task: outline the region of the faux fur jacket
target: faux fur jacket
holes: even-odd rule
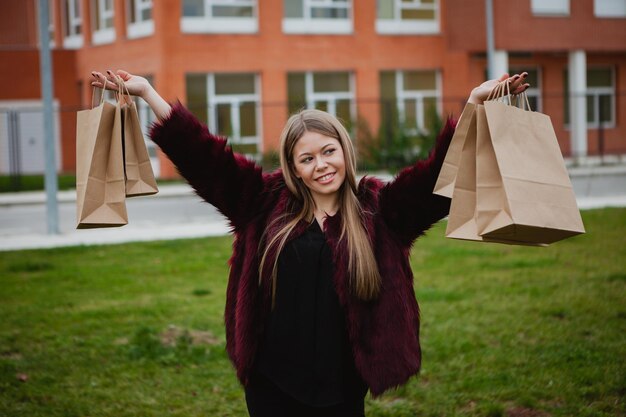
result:
[[[347,329],[357,369],[374,396],[379,395],[388,389],[402,384],[419,371],[421,360],[419,337],[419,312],[413,286],[413,276],[409,262],[410,249],[414,241],[436,222],[449,214],[449,199],[431,194],[454,130],[454,122],[449,120],[439,135],[436,145],[429,158],[403,170],[394,180],[386,184],[375,178],[366,177],[361,180],[358,189],[358,198],[365,212],[364,224],[372,242],[382,280],[380,295],[375,301],[365,302],[356,298],[349,288],[347,272],[348,257],[345,242],[339,240],[342,214],[338,213],[325,221],[324,230],[333,258],[335,269],[333,278],[338,297],[346,316]],[[151,137],[174,163],[181,174],[202,198],[216,207],[229,219],[235,237],[233,245],[225,311],[226,348],[241,383],[246,384],[255,360],[257,349],[271,305],[269,266],[259,281],[259,246],[266,230],[272,221],[289,209],[297,208],[298,203],[287,188],[280,170],[265,175],[258,166],[244,157],[232,152],[224,139],[214,135],[179,103],[174,105],[170,117],[152,127]],[[307,226],[304,221],[296,227],[291,239],[303,233]],[[277,253],[271,253],[265,265],[272,265]]]

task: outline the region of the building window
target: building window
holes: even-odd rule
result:
[[[67,49],[74,49],[81,48],[83,44],[82,27],[81,0],[63,0],[63,6],[65,29],[63,44],[63,47]]]
[[[622,18],[626,17],[626,0],[594,0],[594,14],[596,17],[609,18]]]
[[[587,124],[588,128],[598,128],[601,122],[603,127],[608,128],[615,127],[615,76],[613,68],[589,68],[586,73],[587,81],[586,97],[587,107]],[[568,92],[565,97],[564,104],[564,116],[565,124],[569,125],[570,118],[569,109],[569,75],[567,70],[565,70],[564,77],[564,91]]]
[[[352,4],[352,0],[283,0],[284,10],[284,16],[282,25],[284,33],[305,34],[352,34],[353,28],[351,14]]]
[[[152,35],[154,32],[154,22],[152,16],[152,10],[153,4],[152,0],[127,0],[127,14],[128,18],[127,35],[128,38],[133,39]]]
[[[377,0],[377,12],[376,29],[379,34],[432,34],[439,33],[439,0]]]
[[[54,39],[55,31],[55,26],[54,22],[56,13],[54,5],[55,5],[54,0],[48,0],[48,25],[49,43],[50,49],[56,47]]]
[[[410,136],[428,132],[440,111],[441,82],[439,72],[431,70],[414,70],[412,71],[383,71],[380,75],[380,83],[382,104],[381,108],[383,123],[400,124]]]
[[[182,4],[183,10],[181,22],[181,30],[186,33],[255,33],[258,31],[257,10],[257,0],[183,0]]]
[[[92,7],[93,29],[92,42],[96,45],[110,43],[115,40],[114,15],[114,11],[113,0],[92,0],[91,7]]]
[[[354,83],[352,73],[348,72],[308,72],[304,73],[288,73],[288,107],[290,113],[294,113],[304,108],[317,108],[338,117],[348,128],[355,119],[356,111],[354,97]]]
[[[524,82],[530,84],[530,87],[525,91],[532,111],[542,112],[541,79],[541,73],[539,68],[513,67],[508,71],[512,74],[520,74],[527,71],[528,75]]]
[[[531,0],[531,8],[533,15],[542,16],[569,16],[570,12],[570,0]]]
[[[216,74],[187,74],[186,79],[187,105],[194,114],[201,120],[206,122],[212,132],[227,137],[230,144],[235,151],[257,158],[263,152],[261,137],[260,91],[258,75],[248,73],[218,73]]]

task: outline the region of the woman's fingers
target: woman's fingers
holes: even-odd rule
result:
[[[509,91],[513,94],[517,94],[521,93],[527,89],[530,85],[527,83],[525,83],[526,78],[528,75],[527,71],[520,74],[516,74],[508,79],[509,87]]]
[[[131,77],[131,74],[126,71],[122,70],[117,70],[116,72],[118,76],[122,78],[124,81],[128,81]]]
[[[110,75],[106,76],[98,71],[93,71],[91,74],[93,78],[91,85],[100,88],[105,88],[103,89],[118,91],[118,85],[116,81],[115,76],[109,71],[106,72]]]

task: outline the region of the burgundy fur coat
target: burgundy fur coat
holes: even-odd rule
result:
[[[323,227],[335,264],[334,281],[340,302],[345,312],[348,333],[358,371],[375,396],[390,388],[402,384],[419,371],[421,359],[419,336],[419,312],[413,286],[413,276],[409,263],[409,253],[413,242],[436,222],[449,214],[449,200],[431,193],[454,130],[454,123],[449,120],[440,134],[436,145],[429,158],[403,170],[392,182],[385,184],[379,180],[366,177],[361,180],[358,189],[358,197],[365,212],[365,225],[372,242],[382,280],[381,293],[375,301],[365,302],[355,298],[348,285],[346,244],[338,240],[341,228],[341,213],[328,218]],[[297,203],[285,185],[281,171],[265,174],[252,162],[230,150],[224,139],[212,135],[191,113],[179,103],[174,106],[170,116],[152,128],[151,137],[171,159],[182,175],[202,198],[216,207],[228,218],[235,236],[229,274],[225,314],[227,351],[236,369],[239,380],[245,385],[255,360],[257,349],[271,305],[269,267],[259,284],[259,244],[268,225],[287,209],[297,208]],[[297,226],[292,238],[304,232],[307,225],[303,222]],[[271,253],[265,265],[272,265],[277,253]]]

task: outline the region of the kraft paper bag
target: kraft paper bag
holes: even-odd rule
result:
[[[484,108],[477,111],[477,131],[476,220],[479,234],[485,238],[509,240],[519,242],[549,244],[585,232],[572,187],[549,116],[531,111],[525,96],[519,103],[526,103],[526,109],[512,106],[510,101],[492,100],[484,102]]]
[[[540,246],[546,246],[542,243],[535,243],[519,241],[514,238],[491,236],[482,236],[479,231],[480,224],[477,215],[477,208],[481,203],[477,191],[477,174],[483,169],[477,156],[479,143],[486,141],[481,137],[480,120],[480,115],[484,115],[484,107],[476,104],[474,131],[466,136],[458,163],[458,169],[453,191],[449,216],[445,235],[449,238],[474,241],[517,245]]]
[[[124,155],[126,182],[126,196],[129,197],[135,196],[150,195],[158,193],[158,189],[149,156],[144,139],[135,103],[131,102],[122,106],[123,125]]]
[[[476,202],[476,132],[474,128],[473,134],[468,135],[464,135],[464,140],[461,151],[458,157],[455,170],[457,171],[453,183],[453,188],[451,204],[445,236],[449,238],[468,240],[483,241],[482,237],[478,233],[475,216]]]
[[[476,105],[471,103],[467,103],[459,119],[436,183],[433,192],[434,193],[445,197],[452,198],[464,144],[466,140],[475,140],[476,128],[476,118],[475,120]]]
[[[99,105],[89,110],[84,110],[77,113],[77,217],[77,229],[121,226],[128,223],[128,219],[125,202],[125,191],[124,168],[122,144],[121,108],[105,101],[103,89]]]

